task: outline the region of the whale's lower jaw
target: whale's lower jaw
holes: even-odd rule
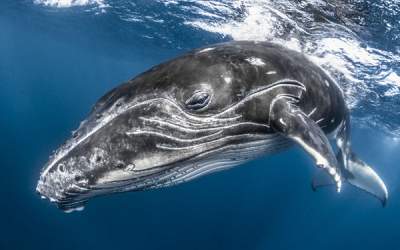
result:
[[[246,142],[227,145],[219,148],[210,150],[189,159],[166,166],[161,169],[154,169],[153,172],[138,178],[134,178],[121,181],[112,181],[90,187],[88,192],[63,200],[55,201],[58,207],[66,212],[77,211],[82,210],[87,201],[94,197],[123,192],[132,191],[138,191],[168,187],[184,183],[205,175],[231,168],[265,155],[280,151],[290,146],[292,142],[277,134],[266,134],[264,135],[246,135],[248,140],[242,140]]]

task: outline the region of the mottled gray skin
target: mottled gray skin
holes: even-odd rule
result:
[[[99,100],[88,117],[65,145],[59,149],[43,169],[37,188],[38,192],[58,204],[60,208],[67,210],[82,206],[89,198],[109,193],[163,187],[187,181],[210,172],[227,168],[286,147],[297,138],[286,135],[290,129],[282,128],[281,122],[291,118],[283,112],[286,99],[322,129],[326,135],[340,128],[347,133],[343,127],[348,119],[348,113],[341,90],[325,72],[301,54],[272,43],[243,41],[223,43],[192,51],[177,58],[154,67],[111,91]],[[335,157],[329,166],[336,169],[331,178],[340,173]],[[318,157],[309,152],[316,160],[318,165]],[[300,133],[304,135],[304,131],[293,129]]]

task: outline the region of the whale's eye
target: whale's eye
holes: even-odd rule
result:
[[[192,110],[199,110],[207,106],[210,100],[210,94],[204,91],[196,91],[185,103],[186,107]]]

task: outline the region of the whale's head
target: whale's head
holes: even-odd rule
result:
[[[274,75],[247,66],[249,62],[244,59],[230,66],[211,59],[198,52],[158,66],[111,91],[99,100],[88,117],[73,134],[71,138],[53,155],[43,169],[36,190],[43,196],[58,204],[60,208],[67,210],[80,209],[90,197],[117,192],[163,187],[186,181],[205,173],[235,165],[253,157],[272,146],[264,141],[274,139],[268,124],[268,112],[270,99],[285,88],[291,88],[295,93],[303,92],[303,86],[296,82],[279,82]],[[273,147],[275,150],[278,146],[275,141]]]

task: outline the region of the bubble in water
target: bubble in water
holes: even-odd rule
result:
[[[78,212],[83,211],[85,207],[84,206],[80,206],[80,207],[65,209],[64,212],[67,213],[71,213],[76,211]]]

